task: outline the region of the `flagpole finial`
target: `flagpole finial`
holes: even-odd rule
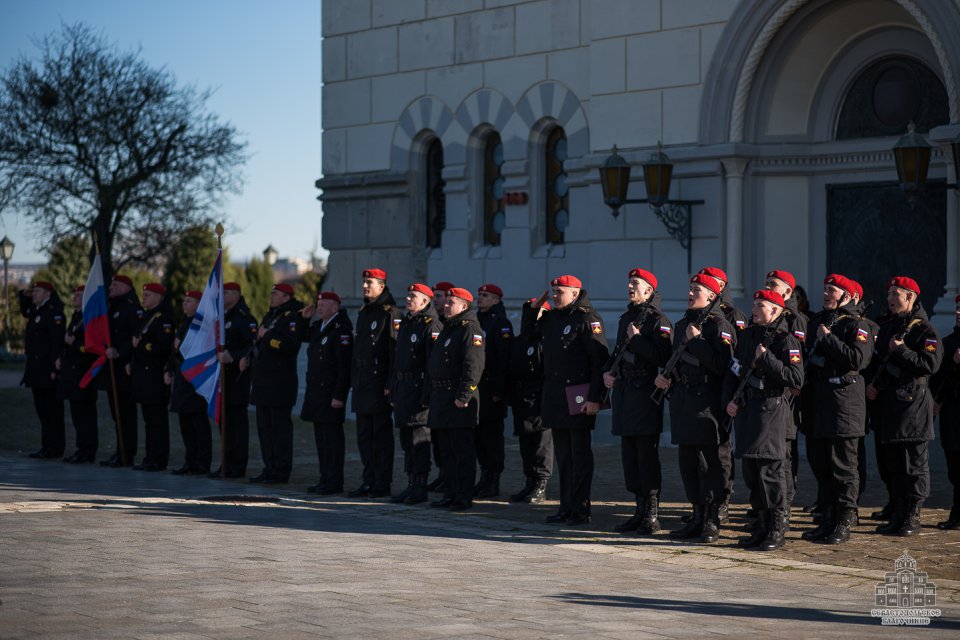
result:
[[[221,244],[221,239],[224,232],[224,228],[221,223],[217,223],[215,230],[218,240],[218,248]]]

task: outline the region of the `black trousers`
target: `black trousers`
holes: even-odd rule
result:
[[[888,496],[892,497],[895,492],[895,488],[891,486],[893,479],[893,475],[890,466],[890,458],[885,451],[886,444],[881,442],[879,429],[873,431],[874,436],[875,454],[879,475],[887,490]]]
[[[859,498],[860,483],[858,465],[858,451],[860,438],[853,437],[815,438],[807,438],[808,457],[818,484],[818,496],[817,501],[821,508],[835,505],[843,509],[855,509]]]
[[[438,470],[438,476],[442,478],[444,471],[441,462],[441,456],[440,445],[436,437],[432,437],[431,442],[432,455],[433,461]]]
[[[185,457],[184,464],[192,470],[208,472],[210,470],[212,453],[212,441],[210,423],[206,412],[179,412],[180,432],[185,446]]]
[[[621,459],[626,489],[633,494],[647,496],[651,493],[655,492],[659,495],[662,483],[659,453],[660,434],[649,434],[647,435],[626,435],[621,437]]]
[[[929,453],[928,442],[897,442],[884,444],[884,454],[890,479],[891,498],[923,501],[929,496],[930,486],[929,461]]]
[[[859,495],[861,496],[865,493],[867,481],[867,467],[865,437],[858,437],[858,459]]]
[[[786,466],[783,459],[770,459],[742,458],[742,471],[745,482],[750,492],[750,498],[751,506],[756,509],[775,510],[787,510],[786,495]]]
[[[733,454],[733,447],[728,433],[725,437],[721,434],[722,441],[719,445],[719,460],[722,470],[724,481],[724,485],[722,491],[722,501],[729,502],[734,491],[735,475],[735,471],[736,467]]]
[[[431,430],[425,426],[417,427],[399,427],[399,441],[404,454],[404,470],[406,474],[428,474],[431,466],[430,456]]]
[[[223,448],[224,470],[229,475],[241,476],[246,474],[249,454],[249,419],[248,406],[244,404],[223,404],[223,440],[221,444]]]
[[[553,439],[560,482],[560,510],[577,515],[591,516],[591,493],[594,468],[594,458],[592,450],[592,431],[588,429],[553,429]]]
[[[960,509],[960,450],[955,451],[945,450],[944,453],[946,458],[948,479],[953,486],[953,500],[952,509]]]
[[[478,427],[474,430],[477,461],[481,470],[486,472],[503,473],[505,456],[504,443],[504,420],[500,419],[480,421]]]
[[[518,437],[524,477],[533,480],[540,479],[547,480],[552,476],[554,451],[553,436],[552,430],[548,429],[530,433],[522,433]]]
[[[41,428],[41,448],[56,456],[63,455],[65,447],[65,425],[63,400],[58,399],[56,388],[35,388],[31,388],[36,412],[38,416]]]
[[[170,448],[169,429],[169,412],[166,404],[141,404],[141,412],[144,420],[145,434],[145,451],[144,464],[152,464],[164,468],[168,465]]]
[[[816,503],[821,510],[832,505],[833,501],[828,440],[806,436],[806,447],[807,459],[817,484],[817,496]]]
[[[264,466],[264,474],[268,479],[284,482],[288,482],[292,467],[293,453],[292,449],[293,441],[292,406],[258,406],[256,408],[256,420],[258,434]]]
[[[784,464],[784,470],[786,486],[786,502],[788,509],[793,503],[796,490],[796,470],[798,463],[796,459],[798,452],[798,447],[796,438],[786,440]]]
[[[706,504],[724,499],[728,480],[721,460],[727,456],[721,455],[720,445],[678,445],[678,461],[682,480],[688,501],[692,504]]]
[[[96,455],[99,441],[97,405],[95,399],[91,400],[73,400],[69,401],[71,418],[75,429],[77,452],[82,456],[92,458]]]
[[[375,413],[356,413],[357,442],[363,468],[363,482],[376,490],[387,491],[390,487],[393,473],[394,447],[393,428],[390,411]]]
[[[343,490],[344,480],[345,441],[343,422],[333,423],[314,422],[314,435],[318,458],[320,479],[319,484],[324,491],[338,492]]]
[[[467,502],[472,500],[474,484],[476,477],[476,464],[475,445],[473,429],[433,429],[432,434],[433,438],[439,443],[440,451],[441,470],[447,482],[445,497]]]
[[[108,393],[111,416],[115,424],[117,436],[116,452],[119,457],[121,453],[121,435],[122,437],[122,448],[126,464],[132,465],[138,449],[138,429],[137,406],[131,392],[125,391],[118,391],[115,402],[112,389]],[[117,407],[119,407],[119,417],[117,413]]]

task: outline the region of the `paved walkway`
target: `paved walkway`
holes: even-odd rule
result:
[[[181,638],[328,637],[412,639],[457,638],[683,638],[713,634],[740,637],[943,637],[960,633],[960,582],[938,579],[938,604],[944,615],[926,628],[884,628],[870,614],[881,572],[808,563],[729,548],[688,545],[565,530],[492,513],[454,513],[368,501],[308,499],[303,493],[209,480],[49,463],[0,454],[0,638]],[[956,537],[940,541],[956,545]]]

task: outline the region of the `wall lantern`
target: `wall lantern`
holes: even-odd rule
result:
[[[915,131],[915,125],[911,122],[908,126],[908,132],[901,137],[893,148],[898,178],[901,190],[905,192],[911,200],[921,191],[927,187],[927,176],[934,146],[930,144],[924,136]],[[952,188],[960,192],[960,144],[960,135],[947,144],[950,144],[955,173],[959,183],[950,184],[936,183],[928,186],[932,188]]]

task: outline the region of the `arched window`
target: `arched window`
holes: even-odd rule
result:
[[[560,244],[564,242],[564,232],[569,223],[569,192],[564,164],[567,157],[567,142],[565,133],[562,127],[557,126],[550,130],[544,150],[545,190],[545,216],[546,242],[550,244]]]
[[[503,162],[503,147],[499,134],[494,131],[488,134],[484,141],[483,186],[484,220],[484,245],[499,245],[501,234],[505,226],[504,195],[504,179],[501,173]]]
[[[431,248],[441,247],[442,233],[445,228],[445,182],[442,177],[444,162],[443,146],[439,138],[434,138],[429,144],[426,151],[425,176],[424,184],[425,190],[424,196],[426,204],[426,247]]]

